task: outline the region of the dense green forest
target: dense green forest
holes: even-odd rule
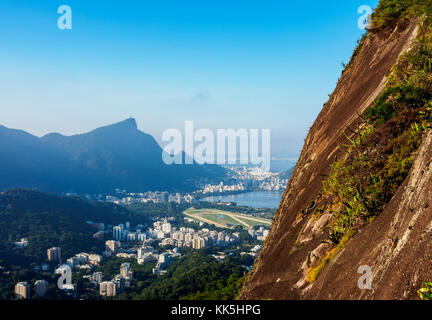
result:
[[[0,258],[12,265],[25,265],[31,262],[43,262],[46,258],[46,249],[55,246],[61,246],[63,257],[69,257],[80,252],[102,252],[104,248],[104,241],[93,239],[93,235],[97,229],[85,223],[86,221],[101,222],[108,224],[116,224],[126,221],[145,223],[149,220],[141,215],[112,204],[97,202],[87,202],[78,198],[68,197],[62,197],[34,191],[22,190],[13,190],[0,193]],[[14,242],[19,240],[23,237],[27,237],[29,241],[28,248],[14,249]]]
[[[134,298],[148,300],[174,300],[187,297],[195,293],[201,292],[206,290],[207,284],[216,282],[220,280],[224,281],[231,276],[240,277],[244,275],[245,270],[241,265],[239,258],[229,257],[223,262],[218,262],[212,257],[207,255],[205,251],[199,251],[178,259],[169,266],[166,274],[157,278],[150,286],[145,288]],[[235,298],[226,296],[225,299]]]

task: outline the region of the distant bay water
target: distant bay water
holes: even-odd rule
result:
[[[256,191],[252,192],[230,195],[226,195],[210,196],[202,199],[199,201],[214,202],[236,202],[240,206],[247,206],[255,208],[264,208],[277,209],[281,201],[283,191]]]

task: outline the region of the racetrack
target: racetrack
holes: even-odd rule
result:
[[[198,209],[190,208],[183,213],[190,218],[214,225],[221,228],[228,228],[233,229],[235,225],[240,225],[245,228],[251,228],[257,225],[271,225],[272,221],[267,219],[259,218],[247,215],[236,213],[213,209]]]

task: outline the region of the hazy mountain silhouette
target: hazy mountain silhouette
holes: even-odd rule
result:
[[[131,118],[118,123],[96,129],[88,133],[70,136],[64,136],[55,132],[39,138],[20,130],[9,129],[0,125],[0,188],[33,188],[45,191],[60,192],[75,192],[98,193],[110,192],[117,188],[125,189],[129,191],[166,190],[192,190],[198,182],[217,180],[224,176],[225,170],[219,166],[199,165],[165,165],[162,160],[162,150],[154,138],[150,135],[138,130],[135,119]]]

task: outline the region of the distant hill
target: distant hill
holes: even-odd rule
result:
[[[119,123],[99,128],[88,133],[71,136],[66,136],[56,133],[52,133],[40,138],[34,136],[23,131],[11,129],[0,126],[0,189],[21,188],[28,188],[52,192],[103,193],[112,192],[115,188],[126,189],[132,192],[153,190],[168,191],[182,191],[193,190],[199,181],[204,182],[218,181],[225,176],[225,169],[218,166],[202,165],[166,165],[162,160],[162,149],[152,136],[138,130],[135,119],[130,118]]]

